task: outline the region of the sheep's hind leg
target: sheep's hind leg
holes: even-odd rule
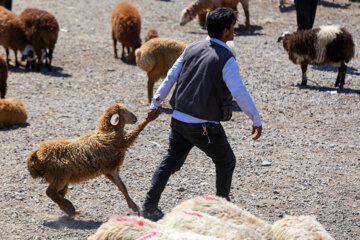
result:
[[[122,45],[122,50],[121,59],[125,59],[125,47],[123,43]]]
[[[307,75],[306,77],[307,68],[308,64],[306,63],[301,63],[302,76],[302,80],[301,84],[302,86],[306,86],[307,84]]]
[[[345,79],[347,68],[347,67],[344,63],[339,67],[338,71],[338,75],[336,80],[335,87],[339,86],[340,90],[341,89],[343,88],[345,83]]]
[[[10,63],[9,56],[9,49],[7,48],[5,48],[6,54],[6,61],[9,67],[9,61]]]
[[[115,184],[123,194],[127,202],[129,208],[130,208],[135,212],[139,212],[139,208],[133,201],[130,197],[127,190],[125,185],[122,181],[119,175],[118,170],[117,170],[105,175],[105,176]]]
[[[14,50],[15,60],[15,66],[18,68],[20,65],[17,58],[17,52],[18,51]]]
[[[52,71],[52,66],[51,68],[52,62],[52,57],[54,48],[53,50],[53,48],[49,48],[48,58],[47,56],[45,56],[46,62],[47,67],[48,65],[48,70],[51,71]],[[48,60],[49,57],[49,62],[47,62]]]
[[[62,210],[70,216],[72,216],[78,213],[75,209],[72,203],[68,200],[64,198],[64,196],[66,192],[67,186],[66,187],[59,190],[55,187],[51,185],[50,184],[46,191],[47,196],[52,199],[55,203],[57,203],[61,210]]]

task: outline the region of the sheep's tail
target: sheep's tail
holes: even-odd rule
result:
[[[29,154],[26,162],[27,164],[28,170],[33,178],[41,177],[41,173],[38,170],[38,159],[37,154],[38,150],[35,151]]]

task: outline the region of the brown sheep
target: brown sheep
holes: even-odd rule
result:
[[[134,55],[135,49],[140,47],[141,43],[140,35],[141,25],[141,19],[140,14],[138,10],[134,4],[125,1],[119,3],[114,7],[111,20],[112,32],[113,45],[114,57],[118,58],[116,45],[118,40],[122,45],[122,50],[121,59],[125,59],[125,48],[127,48],[127,60],[133,60],[135,56]]]
[[[188,45],[188,43],[181,41],[173,39],[167,38],[155,38],[145,43],[135,52],[136,58],[136,63],[138,67],[147,72],[148,78],[148,98],[149,104],[153,96],[153,87],[155,82],[161,78],[165,78],[169,69],[170,69],[177,59]]]
[[[6,60],[9,66],[9,49],[13,49],[15,56],[15,66],[18,67],[20,65],[17,59],[17,51],[23,51],[27,44],[25,33],[25,29],[24,25],[19,18],[10,11],[4,7],[0,6],[0,44],[5,48],[6,52]]]
[[[4,99],[6,94],[7,88],[7,84],[8,70],[8,66],[6,61],[5,60],[1,55],[0,58],[0,98]]]
[[[33,47],[37,57],[37,70],[40,71],[42,63],[42,59],[43,53],[42,49],[48,49],[49,51],[47,55],[49,61],[47,65],[49,71],[51,71],[51,65],[53,53],[58,37],[59,29],[59,25],[55,17],[47,11],[33,8],[28,8],[23,11],[19,17],[25,26],[25,32],[27,40]],[[28,61],[27,68],[30,64]]]
[[[46,191],[47,196],[57,203],[62,210],[71,216],[78,213],[70,201],[64,198],[69,184],[76,184],[99,176],[103,174],[116,185],[123,194],[129,207],[134,211],[138,212],[139,208],[129,196],[125,185],[120,178],[118,171],[124,160],[126,150],[132,145],[140,133],[148,123],[147,119],[141,123],[134,129],[127,134],[124,130],[125,124],[134,124],[137,120],[136,116],[125,107],[119,104],[112,104],[100,118],[99,123],[98,130],[90,134],[82,136],[76,139],[60,139],[42,143],[37,150],[29,154],[27,161],[28,170],[33,178],[42,177],[50,184]]]
[[[245,24],[248,30],[250,29],[249,3],[249,0],[196,0],[181,12],[180,26],[183,26],[192,20],[197,16],[199,21],[200,26],[205,26],[206,22],[206,13],[220,7],[227,7],[232,9],[237,12],[237,4],[240,2],[242,5],[245,15]]]
[[[27,115],[25,107],[21,100],[20,100],[16,98],[8,98],[6,99],[0,99],[0,128],[13,126],[14,125],[21,125],[25,123],[27,119]]]
[[[146,42],[150,40],[151,39],[159,37],[159,36],[158,32],[154,29],[150,29],[152,30],[149,30],[146,36],[145,41]]]

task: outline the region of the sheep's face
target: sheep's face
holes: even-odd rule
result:
[[[180,26],[184,26],[187,23],[194,19],[195,17],[192,11],[193,10],[188,9],[184,8],[186,9],[183,9],[182,13],[181,13]]]
[[[31,61],[31,62],[35,60],[36,56],[35,58],[35,52],[33,46],[29,44],[27,44],[23,52],[22,53],[22,57],[21,59],[23,62],[26,58],[27,61]]]
[[[113,105],[109,107],[100,119],[99,128],[100,130],[105,131],[109,130],[118,129],[122,130],[125,124],[134,124],[138,121],[137,120],[136,116],[129,110],[124,106],[120,104],[113,104]]]

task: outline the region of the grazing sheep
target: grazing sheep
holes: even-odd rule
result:
[[[182,10],[180,22],[180,25],[183,26],[192,20],[197,16],[199,21],[200,26],[204,26],[206,23],[206,13],[220,7],[228,7],[232,9],[237,12],[237,4],[240,2],[242,5],[245,15],[245,24],[248,30],[250,27],[249,4],[249,0],[196,0],[186,8]]]
[[[271,224],[258,218],[250,213],[229,202],[222,198],[213,196],[199,196],[192,199],[187,200],[175,207],[172,211],[179,211],[190,210],[208,214],[219,219],[226,222],[230,222],[238,226],[244,226],[255,231],[262,236],[267,240],[272,240],[272,235]]]
[[[274,223],[272,228],[274,233],[273,240],[334,240],[318,221],[317,223],[315,216],[286,216],[279,220]]]
[[[331,65],[339,67],[335,86],[339,86],[339,88],[344,88],[346,71],[347,66],[344,64],[349,62],[354,56],[354,43],[351,34],[344,28],[337,26],[320,26],[322,27],[309,30],[299,31],[291,34],[287,32],[284,33],[279,37],[278,42],[282,40],[284,49],[288,52],[289,58],[294,64],[300,64],[302,71],[302,80],[301,85],[307,85],[307,78],[306,73],[308,64],[313,64],[322,66],[325,65]]]
[[[127,134],[124,130],[125,124],[134,124],[137,120],[136,116],[125,107],[119,104],[114,104],[108,108],[99,120],[99,127],[94,133],[82,136],[76,139],[60,139],[42,143],[37,150],[29,154],[27,160],[28,170],[33,178],[41,177],[49,183],[46,193],[52,200],[58,204],[61,209],[69,215],[73,215],[77,213],[71,202],[64,198],[69,184],[76,184],[99,176],[103,174],[116,185],[123,194],[129,207],[134,211],[138,212],[139,208],[133,201],[128,194],[127,190],[119,175],[118,171],[124,160],[126,149],[132,145],[140,133],[148,123],[147,119],[141,123],[134,129]]]
[[[0,44],[5,48],[6,52],[6,60],[9,66],[9,49],[13,49],[15,56],[15,66],[18,67],[20,65],[17,59],[17,51],[23,51],[27,44],[25,33],[25,29],[24,25],[20,19],[16,16],[9,10],[1,6],[0,7]]]
[[[170,69],[177,59],[188,45],[188,43],[181,41],[173,39],[167,38],[154,38],[143,44],[140,48],[135,51],[136,59],[136,63],[138,67],[147,72],[148,78],[148,98],[149,104],[153,96],[153,87],[155,82],[161,78],[165,78],[169,69]]]
[[[145,41],[146,42],[150,40],[151,39],[159,37],[159,36],[158,32],[154,29],[150,29],[152,30],[149,30],[146,36]]]
[[[4,99],[6,94],[7,88],[7,84],[8,70],[8,66],[6,61],[5,60],[1,55],[0,58],[0,98]]]
[[[172,228],[178,231],[183,232],[193,232],[199,234],[216,237],[224,239],[233,240],[260,240],[265,239],[255,231],[243,225],[236,225],[230,222],[223,221],[220,219],[205,213],[195,211],[191,210],[185,210],[183,211],[173,211],[165,215],[158,223],[169,228]]]
[[[142,240],[148,239],[151,240],[216,240],[220,240],[220,239],[212,237],[205,236],[193,233],[176,232],[171,229],[167,229],[162,226],[158,224],[140,217],[122,217],[120,218],[112,219],[105,223],[100,226],[96,233],[89,237],[88,240],[135,240],[133,239]]]
[[[14,125],[21,125],[25,123],[27,119],[27,113],[24,105],[21,100],[20,100],[16,98],[8,98],[6,99],[0,99],[0,128],[13,126]]]
[[[141,25],[141,19],[140,14],[135,5],[129,2],[121,2],[116,5],[113,10],[111,20],[113,45],[114,57],[118,58],[116,45],[118,40],[122,45],[122,50],[121,59],[125,59],[125,46],[127,49],[127,60],[133,60],[135,56],[134,55],[135,49],[140,47],[141,43],[140,35]]]
[[[53,53],[58,37],[59,29],[59,25],[55,17],[47,11],[33,8],[28,8],[23,11],[19,17],[25,26],[25,32],[27,40],[33,47],[37,57],[37,70],[40,71],[42,63],[44,49],[48,49],[47,58],[50,60],[47,64],[48,70],[51,71],[52,70],[51,66]],[[28,59],[27,68],[32,63],[31,56]],[[25,52],[24,55],[29,54]]]

